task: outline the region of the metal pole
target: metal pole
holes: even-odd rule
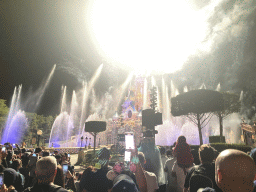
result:
[[[40,136],[39,134],[38,137],[38,144],[37,144],[39,148]]]

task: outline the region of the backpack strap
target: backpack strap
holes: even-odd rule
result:
[[[55,192],[57,191],[62,187],[54,184],[50,186],[50,191],[48,192]]]
[[[208,183],[207,185],[211,184],[210,185],[212,186],[206,186],[206,187],[210,187],[213,188],[213,182],[207,175],[203,174],[203,172],[199,170],[203,170],[203,168],[198,165],[199,166],[195,166],[195,169],[191,175],[189,182],[189,187],[191,191],[191,186],[195,186],[194,184],[198,183],[200,187],[200,185],[201,183],[204,188],[205,186],[203,186],[207,183]],[[191,180],[194,181],[192,185],[191,184]]]

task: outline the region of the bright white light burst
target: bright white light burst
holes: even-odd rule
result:
[[[89,3],[86,10],[86,23],[90,30],[91,37],[101,55],[108,61],[116,65],[121,65],[127,68],[146,72],[161,73],[170,73],[180,69],[188,56],[195,53],[204,39],[206,34],[207,27],[204,15],[200,12],[193,10],[189,5],[187,0],[180,0],[176,1],[166,0],[157,1],[145,0],[96,0]]]

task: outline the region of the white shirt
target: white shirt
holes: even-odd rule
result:
[[[168,160],[168,157],[164,155],[161,156],[162,165],[163,169],[164,169],[166,161]],[[167,174],[168,173],[164,172],[165,176],[165,183],[163,184],[167,184]]]
[[[176,157],[173,157],[169,158],[166,162],[164,166],[164,169],[167,170],[167,176],[168,186],[172,186],[172,187],[176,188],[176,178],[171,175],[173,166],[176,161]]]
[[[177,181],[177,192],[183,192],[184,186],[186,175],[185,176],[183,168],[180,168],[177,163],[177,162],[176,160],[173,166],[172,171],[176,173]],[[184,169],[188,172],[190,168],[189,168]]]
[[[146,179],[147,185],[147,191],[150,192],[154,192],[157,188],[158,190],[158,187],[157,178],[155,174],[151,172],[144,171]]]

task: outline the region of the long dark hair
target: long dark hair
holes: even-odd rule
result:
[[[177,140],[176,145],[174,150],[178,150],[182,148],[184,148],[182,147],[189,145],[186,143],[186,139],[185,136],[179,136]]]

